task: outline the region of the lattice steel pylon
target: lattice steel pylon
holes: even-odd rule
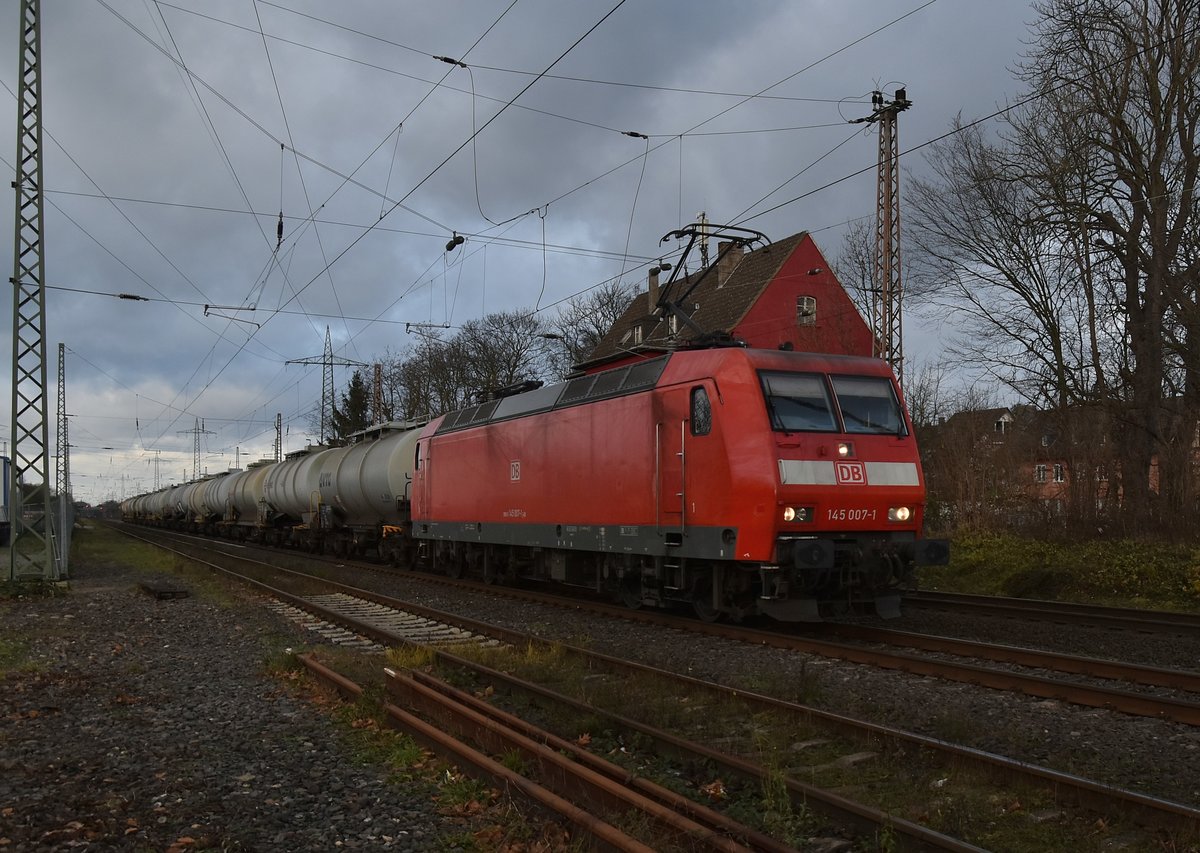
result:
[[[322,357],[310,357],[288,360],[284,364],[321,364],[323,368],[322,396],[320,418],[320,443],[325,444],[328,439],[332,438],[332,412],[334,403],[333,365],[366,366],[365,363],[333,355],[329,326],[326,330],[324,353]]]
[[[69,453],[69,431],[66,399],[65,364],[65,344],[61,342],[58,345],[58,396],[56,450],[56,466],[55,491],[61,497],[67,497],[71,494]]]
[[[60,571],[54,556],[48,457],[48,431],[46,398],[46,325],[43,244],[43,205],[41,101],[40,0],[20,0],[18,112],[15,189],[16,207],[14,232],[12,398],[11,419],[10,516],[11,526],[9,578],[39,578],[57,581]]]
[[[200,476],[200,453],[201,435],[213,435],[217,433],[205,429],[204,422],[200,419],[196,417],[194,429],[176,431],[180,434],[188,434],[193,435],[193,455],[192,480],[198,480]]]
[[[896,127],[898,113],[911,105],[904,89],[898,89],[892,102],[885,102],[881,93],[877,93],[879,120],[879,144],[875,268],[875,298],[873,302],[873,326],[876,354],[891,364],[899,382],[903,385],[904,358],[903,353],[901,250],[898,145]]]
[[[903,285],[901,271],[901,248],[898,146],[896,128],[898,113],[910,107],[912,103],[906,96],[906,89],[896,89],[894,101],[886,101],[882,92],[875,91],[872,97],[873,113],[869,116],[855,121],[879,124],[877,182],[877,204],[875,226],[875,253],[873,270],[871,320],[873,336],[873,354],[891,363],[898,380],[902,385],[904,367],[902,313]]]

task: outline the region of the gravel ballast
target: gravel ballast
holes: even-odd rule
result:
[[[218,600],[206,595],[201,573],[183,575],[192,597],[159,601],[137,589],[145,575],[117,566],[78,566],[70,594],[56,598],[0,602],[0,668],[9,667],[0,700],[0,851],[48,849],[354,849],[452,850],[470,830],[438,807],[432,782],[390,784],[386,771],[353,763],[342,729],[285,683],[265,675],[264,661],[287,645],[319,642],[241,593]],[[325,570],[343,580],[437,608],[730,684],[763,688],[789,681],[810,684],[813,704],[1076,773],[1189,804],[1200,802],[1194,767],[1200,753],[1200,729],[1088,708],[615,620],[578,611],[443,587],[416,575],[389,576],[345,564]],[[1037,631],[1037,645],[1092,648],[1121,643],[1130,658],[1165,657],[1162,638],[1135,634],[1095,636],[1059,626]],[[38,638],[26,653],[34,668],[13,672],[3,642],[16,635]],[[975,632],[1011,636],[1029,629],[1009,620],[973,620]],[[953,621],[943,616],[928,619],[914,610],[902,622],[912,631]],[[1179,650],[1180,662],[1195,658],[1191,647]]]
[[[267,674],[266,659],[299,637],[294,626],[247,601],[218,601],[192,584],[189,597],[160,600],[138,588],[145,575],[119,565],[75,565],[69,591],[63,595],[0,601],[0,663],[8,673],[0,682],[0,850],[126,849],[147,850],[323,850],[348,849],[453,850],[471,828],[439,812],[431,781],[389,782],[387,770],[355,762],[345,730],[291,687]]]
[[[341,574],[343,580],[424,605],[627,658],[728,685],[743,685],[756,690],[788,682],[809,685],[811,705],[955,742],[1196,807],[1200,805],[1200,779],[1195,771],[1200,758],[1200,729],[1193,726],[1046,699],[678,631],[668,631],[634,622],[620,622],[569,607],[554,607],[450,589],[412,577],[390,579],[346,565]],[[1082,630],[1073,626],[1036,624],[982,617],[957,620],[915,609],[889,626],[1048,648],[1066,648],[1081,654],[1105,655],[1130,660],[1151,660],[1171,643],[1179,648],[1170,658],[1177,667],[1194,669],[1198,651],[1194,640],[1124,632]]]

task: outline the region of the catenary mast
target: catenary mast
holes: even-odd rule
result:
[[[15,180],[14,272],[11,281],[13,289],[11,446],[10,487],[10,579],[31,578],[58,580],[59,572],[53,549],[46,392],[46,334],[43,229],[40,14],[40,0],[20,0],[17,138]]]

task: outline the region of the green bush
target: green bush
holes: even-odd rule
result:
[[[951,558],[948,566],[922,568],[918,574],[920,588],[1021,597],[1090,601],[1136,606],[1194,609],[1200,605],[1200,549],[1187,546],[1125,540],[1060,543],[1024,538],[1010,534],[970,532],[951,537]]]

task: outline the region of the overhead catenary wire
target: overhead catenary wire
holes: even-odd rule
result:
[[[249,121],[253,125],[261,131],[265,133],[269,136],[271,135],[263,126],[252,119],[243,111],[239,109],[207,83],[195,75],[179,60],[178,60],[173,56],[165,51],[158,45],[150,39],[135,26],[125,18],[118,13],[103,0],[98,0],[100,3],[120,20],[140,35],[152,45],[156,49],[160,51],[184,70],[190,80],[198,80],[207,88],[226,103],[237,112]],[[251,333],[247,338],[237,349],[237,350],[220,370],[215,375],[210,376],[209,380],[201,390],[199,393],[203,394],[204,390],[211,386],[212,382],[223,373],[237,356],[245,347],[248,342],[253,339],[255,333]],[[299,298],[301,292],[315,281],[314,279],[306,284],[305,287],[300,289],[300,291],[293,290],[293,294],[291,298],[286,301],[282,307],[284,307]],[[391,209],[393,210],[397,207],[402,205],[395,203]],[[332,262],[326,264],[326,270],[331,266]],[[275,141],[280,142],[281,146],[283,142],[277,139]],[[304,156],[297,152],[293,152],[300,156]],[[490,26],[486,32],[491,30]],[[352,180],[347,177],[347,181]],[[517,0],[513,0],[514,4]],[[499,17],[503,18],[503,14]],[[429,217],[422,217],[427,219]],[[511,3],[509,7],[511,9]],[[408,210],[410,209],[406,208],[404,209]]]
[[[539,77],[531,81],[506,104],[466,140],[459,145],[397,201],[393,205],[387,212],[390,213],[400,206],[438,172],[457,154],[477,136],[503,114],[508,107],[535,85]],[[547,67],[547,71],[555,66],[586,38],[627,2],[627,0],[619,0],[604,16],[580,36]],[[335,263],[361,241],[373,228],[368,228],[340,252],[330,263]],[[302,288],[301,292],[315,281],[315,277]]]
[[[541,72],[540,76],[550,79],[599,85],[668,92],[739,98],[750,97],[789,101],[823,103],[840,103],[839,99],[790,96],[750,95],[742,93],[604,80]],[[416,54],[426,55],[425,51],[370,33],[365,32],[330,20],[264,0],[256,0],[261,4],[372,40]],[[540,72],[481,65],[474,66],[483,70],[537,77]],[[209,17],[200,13],[178,7],[172,7],[188,13]],[[233,23],[214,18],[209,19],[235,27]],[[306,47],[297,42],[297,46]]]
[[[45,195],[59,195],[135,204],[148,205],[244,216],[253,216],[270,219],[277,215],[273,212],[251,211],[207,205],[123,196],[115,196],[66,190],[46,189]],[[546,243],[547,251],[599,258],[620,258],[624,254],[620,251],[553,243]],[[425,232],[393,227],[376,223],[373,229],[385,233],[429,238],[436,241],[445,241],[444,233]],[[285,214],[285,222],[293,220],[318,222],[323,224],[364,230],[372,225],[341,220],[289,216]],[[542,242],[493,236],[487,238],[498,244],[541,251]],[[482,232],[460,232],[469,238],[481,238],[485,236]],[[0,158],[11,169],[11,164]],[[651,256],[644,256],[649,261]]]
[[[290,124],[267,41],[262,32],[262,26],[256,2],[252,4],[267,63],[289,144],[295,150],[294,140]],[[295,158],[296,172],[310,217],[315,215],[300,160]],[[339,315],[344,315],[338,290],[331,271],[326,262],[325,271],[329,281],[330,291],[334,299]],[[320,229],[314,222],[313,234],[323,261],[328,259]],[[279,239],[282,243],[282,181],[281,183],[281,206],[279,232]],[[317,324],[310,322],[316,332]],[[287,149],[280,143],[281,152]]]
[[[642,159],[642,164],[643,176],[646,168],[646,152],[644,152],[640,158],[632,158],[635,159]],[[621,253],[621,257],[628,257],[629,232],[627,232],[626,252]],[[543,253],[543,257],[544,259],[544,254],[547,249],[547,245],[543,239],[540,247]],[[679,136],[681,147],[682,149],[682,138],[683,134],[680,134]],[[682,210],[682,194],[681,192],[680,207]],[[297,313],[295,312],[290,312],[285,310],[283,313]],[[682,157],[681,159],[681,164],[680,169],[682,173]],[[545,273],[545,264],[543,264],[543,270]],[[641,180],[639,177],[639,188],[640,186]],[[541,298],[541,294],[539,294],[539,303]],[[385,141],[391,141],[386,138],[385,136]],[[542,223],[544,229],[544,219]],[[635,206],[636,204],[636,195],[635,197]],[[460,266],[460,275],[462,270]],[[615,251],[612,255],[616,255]],[[631,220],[632,222],[632,215]],[[544,287],[543,290],[544,293]]]
[[[628,257],[628,252],[627,250],[624,254],[624,257]],[[644,166],[644,156],[645,156],[643,151],[643,168]],[[478,134],[475,135],[478,136]],[[493,117],[494,119],[494,116]],[[481,128],[480,129],[481,131]]]
[[[1088,78],[1094,78],[1112,68],[1117,67],[1142,54],[1176,39],[1186,40],[1200,33],[1200,23],[1195,28],[1145,47],[1091,70],[1085,74],[1059,81],[1014,102],[964,124],[958,124],[949,131],[905,149],[896,156],[900,157],[918,151],[1017,109],[1070,86],[1076,85]],[[877,168],[876,162],[871,164],[744,219],[734,224],[739,225],[748,222]]]

